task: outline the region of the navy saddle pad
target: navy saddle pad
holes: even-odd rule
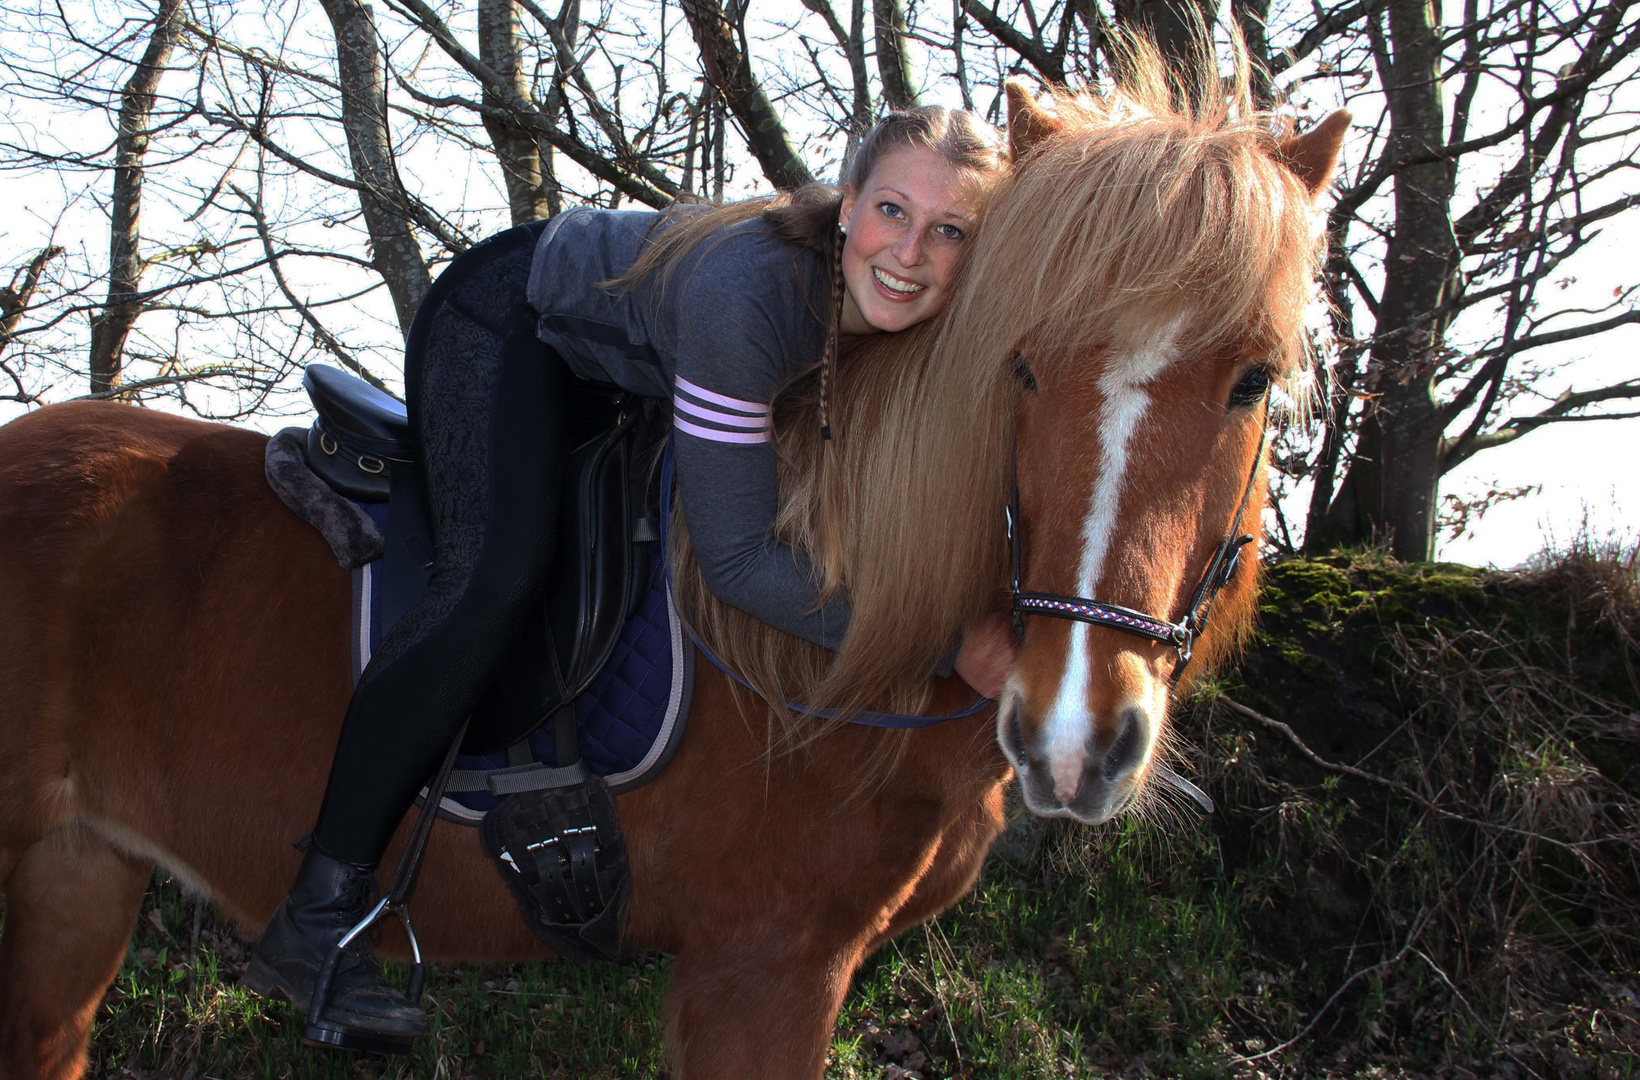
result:
[[[652,551],[644,595],[624,628],[608,663],[574,704],[581,757],[592,774],[604,777],[616,794],[634,789],[656,776],[674,754],[687,720],[693,687],[694,649],[667,588],[662,552]],[[551,768],[558,766],[554,725],[547,723],[509,751],[486,755],[461,755],[456,760],[456,788],[469,785],[477,790],[451,790],[440,803],[441,817],[474,825],[501,799],[492,786],[482,786],[482,774],[536,763]],[[380,560],[353,570],[351,647],[354,683],[381,641],[383,630]],[[388,504],[357,504],[385,531]]]

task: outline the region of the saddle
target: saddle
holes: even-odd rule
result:
[[[621,953],[621,926],[629,875],[610,785],[588,770],[578,751],[574,701],[603,670],[645,593],[660,536],[660,467],[669,418],[663,405],[606,384],[577,380],[568,386],[569,453],[562,481],[556,554],[548,575],[540,617],[530,619],[498,676],[471,715],[458,746],[423,795],[424,817],[441,806],[445,791],[487,789],[502,798],[477,820],[481,840],[533,931],[568,957],[615,959]],[[405,407],[385,393],[333,367],[310,365],[302,381],[318,414],[303,443],[308,468],[333,491],[374,510],[387,503],[380,573],[381,629],[389,628],[419,597],[431,575],[432,545],[415,445]],[[556,728],[556,768],[529,763],[527,739],[550,719]],[[458,755],[493,755],[505,751],[511,767],[474,775],[450,767]]]
[[[544,593],[541,619],[531,619],[493,687],[475,710],[462,747],[463,754],[492,754],[517,744],[583,691],[608,661],[623,627],[641,600],[652,550],[659,541],[659,466],[668,423],[665,406],[607,384],[578,380],[568,386],[569,452],[562,483],[556,553]],[[355,502],[388,505],[382,572],[382,625],[389,628],[420,595],[431,571],[432,545],[416,452],[405,407],[386,393],[337,368],[316,364],[308,366],[302,382],[318,414],[304,441],[308,467],[333,490]]]

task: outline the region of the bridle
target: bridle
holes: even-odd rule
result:
[[[1253,458],[1242,496],[1225,538],[1219,543],[1190,599],[1183,617],[1177,623],[1126,607],[1085,597],[1022,591],[1020,585],[1022,554],[1018,484],[1016,477],[1006,511],[1007,530],[1011,548],[1012,617],[1016,638],[1024,639],[1024,615],[1032,614],[1081,622],[1113,629],[1174,647],[1178,659],[1170,682],[1176,687],[1193,654],[1194,641],[1205,629],[1217,594],[1237,575],[1242,549],[1255,540],[1252,535],[1239,533],[1257,476],[1267,438],[1269,418],[1269,399],[1266,391],[1258,447]]]
[[[1242,496],[1224,539],[1218,545],[1190,599],[1183,617],[1175,623],[1131,608],[1083,597],[1020,590],[1022,551],[1017,470],[1005,514],[1011,553],[1012,620],[1017,641],[1024,641],[1024,615],[1031,614],[1076,621],[1113,629],[1174,647],[1178,659],[1170,680],[1170,692],[1177,687],[1193,654],[1194,640],[1204,631],[1217,596],[1238,572],[1243,548],[1254,541],[1253,535],[1239,533],[1267,443],[1269,419],[1269,392],[1265,391],[1258,447],[1252,460]],[[1159,760],[1152,765],[1161,778],[1191,798],[1207,813],[1214,812],[1214,802],[1204,791]]]

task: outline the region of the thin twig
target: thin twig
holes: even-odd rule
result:
[[[380,378],[366,368],[318,319],[309,306],[297,297],[284,276],[259,197],[254,197],[232,182],[227,185],[244,202],[267,256],[268,264],[277,285],[287,300],[313,333],[315,341],[341,363],[373,387],[393,397],[397,397]]]
[[[1271,1057],[1287,1050],[1305,1038],[1317,1025],[1321,1019],[1346,991],[1359,980],[1396,965],[1413,949],[1413,943],[1418,927],[1416,923],[1405,944],[1395,956],[1357,971],[1348,977],[1321,1006],[1301,1030],[1288,1040],[1268,1050],[1249,1056],[1239,1056],[1231,1059],[1229,1065],[1233,1066],[1245,1064]]]
[[[1538,1080],[1543,1080],[1542,1075],[1533,1069],[1510,1049],[1500,1034],[1492,1030],[1459,990],[1444,970],[1431,958],[1420,949],[1412,948],[1409,942],[1408,948],[1428,965],[1470,1015],[1480,1029],[1512,1060],[1530,1075]]]
[[[1483,829],[1502,832],[1562,848],[1584,858],[1583,848],[1600,844],[1605,840],[1566,842],[1538,833],[1499,823],[1480,820],[1445,809],[1434,803],[1406,784],[1362,769],[1324,759],[1309,748],[1288,724],[1260,713],[1221,694],[1214,698],[1234,712],[1283,734],[1300,754],[1319,768],[1342,775],[1348,775],[1402,794],[1430,812],[1447,819]]]

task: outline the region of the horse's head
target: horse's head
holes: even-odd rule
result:
[[[1253,114],[1214,104],[1185,116],[1156,92],[1106,99],[1060,93],[1051,111],[1010,86],[1016,176],[991,207],[970,271],[1009,294],[977,299],[968,315],[1000,319],[1010,309],[1027,317],[1012,327],[1021,392],[1016,433],[1022,592],[1089,599],[1180,623],[1247,497],[1241,529],[1257,535],[1264,492],[1261,458],[1271,389],[1288,384],[1304,367],[1304,315],[1312,297],[1318,246],[1312,204],[1328,183],[1348,117],[1337,113],[1303,137],[1278,139]],[[1118,628],[1027,613],[1020,658],[1001,701],[997,731],[1033,812],[1099,823],[1129,805],[1155,773],[1183,650]],[[1258,560],[1248,557],[1224,586],[1188,671],[1193,675],[1230,648],[1253,610]]]

